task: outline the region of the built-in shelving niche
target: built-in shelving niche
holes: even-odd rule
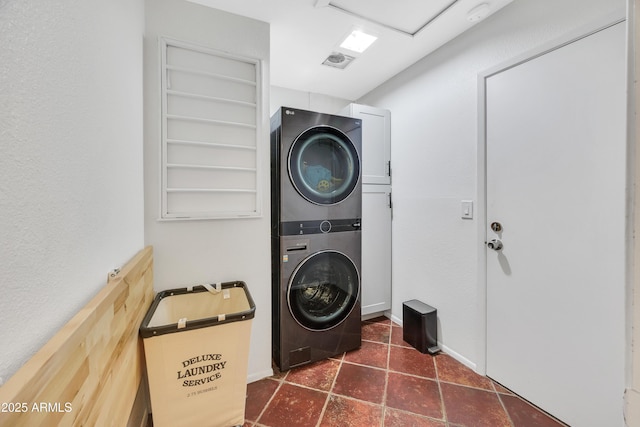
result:
[[[260,93],[261,69],[259,60],[241,57],[161,37],[162,105],[162,187],[161,219],[201,219],[255,217],[261,215],[261,201],[260,148],[258,143],[261,122]]]

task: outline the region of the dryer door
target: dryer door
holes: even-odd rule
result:
[[[290,178],[298,193],[310,202],[321,205],[334,205],[346,199],[354,190],[358,181],[360,172],[360,162],[357,149],[347,135],[335,128],[328,126],[316,126],[305,131],[296,138],[291,147],[288,160],[288,169]]]
[[[302,326],[308,329],[318,331],[325,330],[335,327],[347,318],[356,304],[360,288],[358,271],[354,264],[347,256],[340,252],[328,250],[312,254],[300,263],[292,274],[287,291],[287,300],[290,311],[295,320]]]

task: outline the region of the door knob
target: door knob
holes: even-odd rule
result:
[[[503,246],[503,243],[498,239],[491,239],[487,244],[488,248],[493,250],[498,251],[502,250]]]

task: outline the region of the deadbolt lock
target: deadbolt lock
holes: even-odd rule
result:
[[[502,231],[502,225],[498,222],[495,222],[491,223],[490,227],[494,232],[498,233]]]

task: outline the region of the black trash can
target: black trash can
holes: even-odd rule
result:
[[[403,340],[410,344],[415,348],[422,353],[436,354],[440,351],[437,342],[437,310],[434,308],[418,300],[411,300],[403,303]]]

